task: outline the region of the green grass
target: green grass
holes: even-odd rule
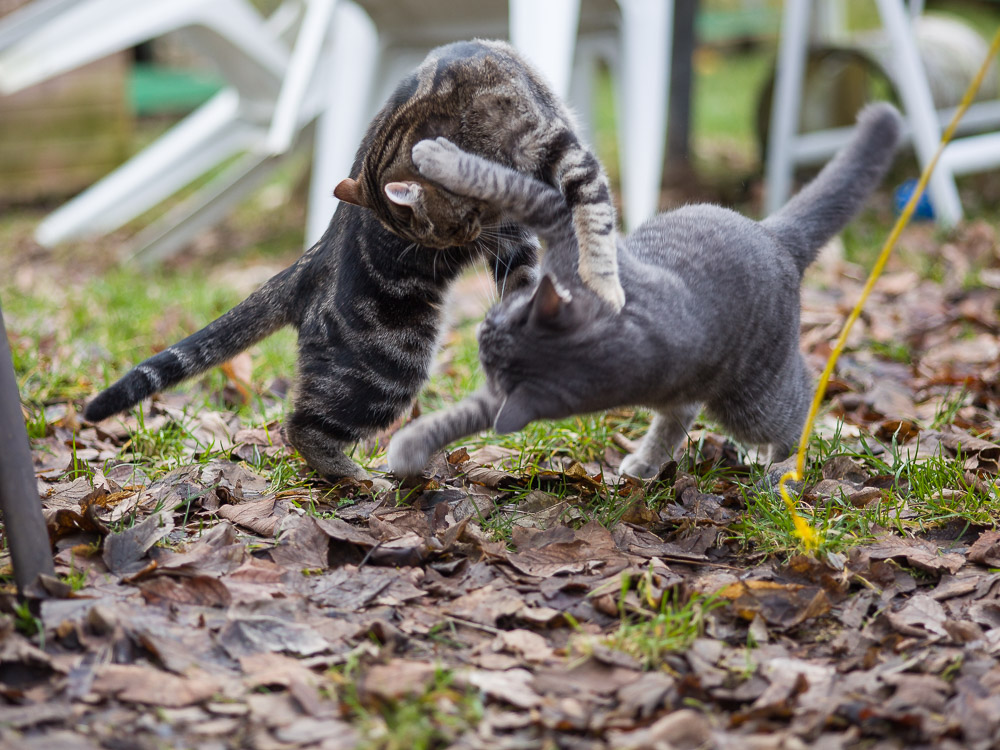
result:
[[[897,476],[896,483],[882,498],[859,510],[838,495],[813,507],[800,508],[807,521],[821,532],[820,554],[838,553],[870,541],[889,527],[909,534],[953,521],[991,525],[996,514],[989,506],[997,500],[964,478],[961,462],[948,458],[907,461],[904,449],[894,444],[882,445],[870,437],[848,442],[838,433],[829,438],[812,436],[804,481],[808,487],[821,479],[820,470],[824,462],[840,454],[856,458],[876,474]],[[616,431],[637,440],[649,425],[647,413],[627,411],[588,415],[558,421],[533,423],[520,432],[500,436],[489,432],[457,441],[452,447],[466,446],[470,451],[484,445],[500,445],[516,452],[505,464],[508,470],[529,480],[522,491],[509,493],[501,509],[480,522],[495,540],[508,541],[517,521],[526,514],[517,507],[535,489],[551,494],[554,503],[564,499],[570,504],[562,519],[578,526],[593,519],[610,528],[619,522],[633,500],[619,495],[619,488],[611,485],[601,492],[586,492],[569,478],[561,483],[541,482],[537,476],[566,460],[602,461]],[[679,469],[695,475],[700,492],[716,492],[729,482],[739,486],[747,511],[732,528],[733,539],[748,551],[785,555],[803,550],[792,521],[776,488],[767,488],[762,467],[756,467],[749,476],[735,474],[732,470],[684,458]],[[426,411],[444,407],[483,382],[475,359],[476,343],[469,325],[452,340],[451,366],[436,378],[421,400]],[[952,422],[965,396],[960,392],[945,402],[931,426],[939,428]],[[910,350],[903,344],[872,345],[886,358],[909,362]],[[651,493],[644,502],[654,509],[673,499],[672,486]],[[689,450],[694,457],[701,455],[701,445],[693,444]],[[949,489],[967,492],[957,503]]]
[[[125,266],[90,280],[82,289],[47,294],[29,295],[8,290],[3,293],[3,310],[8,329],[16,334],[12,342],[12,353],[22,395],[29,404],[42,405],[70,399],[82,399],[112,381],[141,360],[193,333],[240,301],[238,293],[212,280],[200,269],[187,272],[158,271],[147,274]],[[288,365],[294,361],[294,332],[284,330],[253,348],[256,380],[266,380],[288,372]],[[226,380],[219,372],[208,375],[208,389],[218,391]]]
[[[302,183],[302,162],[292,161],[264,188],[239,207],[208,255],[193,254],[150,272],[109,260],[119,248],[115,238],[92,254],[90,245],[50,254],[70,272],[18,282],[16,257],[0,258],[0,292],[31,436],[37,440],[51,431],[45,408],[69,400],[79,404],[143,359],[194,332],[239,301],[242,295],[213,272],[221,262],[251,263],[260,259],[289,261],[301,250],[302,206],[290,199]],[[693,158],[703,181],[727,185],[725,195],[760,170],[755,120],[760,92],[773,67],[773,45],[703,48],[696,57],[693,111]],[[828,503],[807,514],[827,531],[828,550],[840,550],[867,538],[886,525],[936,524],[953,517],[983,523],[990,515],[980,488],[972,486],[958,509],[935,502],[935,487],[966,487],[956,462],[892,468],[907,480],[905,498],[889,491],[883,501],[861,511]],[[602,460],[616,431],[636,440],[649,424],[647,414],[629,411],[538,423],[508,437],[486,433],[460,442],[470,448],[495,443],[518,451],[510,470],[532,478],[566,459],[587,462]],[[749,549],[787,551],[797,548],[788,517],[775,493],[754,489],[755,477],[735,477],[720,469],[698,465],[681,467],[695,474],[702,492],[713,492],[720,483],[734,482],[742,487],[748,511],[735,536]],[[453,403],[482,383],[472,322],[461,325],[447,348],[448,363],[419,397],[423,411],[432,411]],[[532,480],[524,492],[507,497],[509,510],[484,522],[498,539],[508,539],[519,501],[531,489],[542,488],[558,499],[570,500],[577,523],[593,519],[610,526],[616,524],[630,501],[614,491],[584,494],[571,482],[542,485]],[[190,454],[183,444],[192,438],[190,422],[180,421],[152,430],[142,425],[130,439],[126,454],[155,475],[169,469]],[[217,370],[180,387],[191,395],[190,416],[205,408],[237,411],[247,424],[263,424],[280,415],[257,400],[241,407],[221,402],[225,377]],[[295,357],[295,333],[287,329],[253,347],[253,385],[261,393],[274,378],[293,376]],[[877,252],[892,217],[883,194],[844,234],[848,258],[865,263]],[[612,81],[606,73],[595,88],[594,142],[613,179],[618,175]],[[299,459],[281,456],[250,461],[250,466],[267,476],[274,491],[302,485],[310,480]],[[24,240],[43,210],[22,209],[0,219],[0,246],[42,253]],[[837,451],[852,452],[873,466],[884,459],[861,445],[828,445],[814,437],[807,471],[814,482],[823,459]],[[959,11],[988,34],[1000,19],[996,9],[954,0],[930,5]],[[944,272],[940,258],[926,255],[902,258],[931,278]],[[849,17],[853,27],[871,25],[873,4],[852,0]],[[905,363],[912,356],[905,344],[873,344],[881,356]],[[385,459],[383,450],[358,448],[354,458],[373,469]],[[961,394],[942,409],[932,426],[939,427],[953,421],[963,398]],[[969,214],[996,222],[996,208],[984,199],[973,206]],[[651,507],[673,499],[669,485],[646,498]],[[213,445],[200,446],[198,461],[218,455]],[[751,214],[757,209],[749,201],[736,207]],[[108,270],[93,276],[90,265]]]
[[[633,582],[629,576],[623,576],[618,602],[620,623],[614,631],[595,640],[604,645],[633,657],[645,670],[664,668],[666,655],[686,650],[704,631],[706,613],[724,604],[712,598],[696,594],[684,597],[677,588],[662,592],[658,591],[655,584],[655,575],[651,566],[643,575]],[[595,639],[591,637],[578,637],[573,644],[575,649],[586,654]]]
[[[892,481],[879,498],[861,508],[856,508],[838,494],[815,505],[800,504],[799,510],[807,522],[820,532],[819,554],[839,553],[872,540],[889,528],[907,536],[950,524],[995,526],[1000,520],[997,490],[986,483],[969,482],[962,461],[940,452],[928,458],[912,459],[908,453],[916,451],[916,443],[901,446],[894,442],[881,443],[868,435],[850,443],[836,435],[830,440],[814,435],[807,455],[806,486],[819,481],[822,464],[835,456],[847,456],[864,464],[873,476],[890,477]],[[755,482],[741,485],[747,511],[732,528],[732,538],[749,551],[783,555],[802,551],[802,544],[795,534],[793,524],[776,489],[762,488],[759,476]]]
[[[31,608],[31,602],[26,600],[13,605],[14,624],[17,631],[28,638],[33,638],[37,637],[40,648],[44,650],[45,644],[45,630],[41,618],[34,613]]]
[[[422,694],[387,701],[375,700],[360,693],[357,686],[362,680],[362,668],[352,654],[344,667],[333,670],[330,675],[342,686],[341,695],[342,706],[359,729],[363,738],[358,746],[366,750],[431,750],[448,747],[467,731],[473,730],[483,717],[485,708],[476,690],[456,688],[454,676],[449,670],[438,669]]]

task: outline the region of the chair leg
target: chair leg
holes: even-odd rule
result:
[[[625,224],[628,229],[634,228],[654,214],[658,209],[662,177],[670,72],[674,0],[619,0],[622,16],[622,33],[620,75],[619,147]]]
[[[0,68],[0,91],[13,92],[79,66],[168,32],[186,28],[196,31],[208,27],[214,31],[202,38],[216,63],[228,73],[227,80],[246,84],[241,90],[250,91],[264,87],[276,89],[287,64],[287,48],[265,31],[262,18],[249,3],[240,1],[174,0],[168,3],[137,3],[132,0],[80,0],[5,50]]]
[[[19,592],[23,593],[41,574],[54,575],[54,568],[49,539],[40,504],[29,445],[21,410],[20,399],[2,314],[0,309],[0,508],[2,512],[6,539],[10,549],[14,578]]]
[[[525,55],[547,80],[557,96],[564,98],[568,95],[580,14],[580,0],[547,0],[543,3],[536,0],[509,0],[509,25],[511,42],[516,49]]]
[[[878,0],[878,7],[884,28],[889,38],[896,67],[896,80],[913,137],[914,144],[920,164],[924,168],[930,162],[940,143],[941,131],[922,62],[914,38],[910,19],[901,0]],[[937,220],[946,227],[955,226],[962,218],[961,202],[952,174],[946,162],[937,166],[929,181],[928,190]]]
[[[37,0],[23,6],[3,17],[0,23],[0,51],[6,50],[44,25],[68,7],[74,4],[75,0]]]
[[[593,79],[596,73],[596,65],[595,52],[591,43],[585,39],[578,39],[576,45],[573,66],[567,100],[568,105],[577,117],[577,131],[582,141],[593,145],[593,114],[594,110],[593,95]]]
[[[291,147],[299,126],[300,113],[310,84],[317,72],[318,64],[323,55],[323,45],[331,30],[332,21],[338,0],[314,0],[307,5],[304,16],[275,106],[270,128],[265,144],[265,150],[272,155],[284,153]]]
[[[351,174],[355,149],[362,139],[372,103],[372,93],[376,80],[376,71],[382,66],[377,32],[369,17],[353,3],[343,1],[338,4],[333,23],[333,41],[325,68],[329,73],[329,80],[324,83],[328,101],[317,121],[305,239],[305,244],[308,248],[322,237],[338,204],[332,193],[338,182]]]
[[[809,36],[810,0],[786,0],[781,29],[772,100],[765,175],[766,183],[765,214],[770,215],[783,205],[791,193],[794,163],[792,145],[797,134]]]

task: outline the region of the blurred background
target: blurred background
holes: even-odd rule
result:
[[[0,98],[0,291],[22,385],[37,403],[83,396],[139,359],[207,323],[301,253],[305,240],[311,161],[309,149],[291,149],[221,217],[151,265],[128,260],[138,237],[245,157],[235,152],[120,228],[71,240],[41,244],[34,233],[45,216],[157,140],[225,87],[227,78],[188,34],[169,32]],[[763,176],[777,54],[784,4],[778,0],[704,0],[677,4],[694,12],[689,33],[680,20],[675,44],[673,97],[658,205],[661,210],[696,201],[713,201],[757,217],[763,210]],[[812,21],[819,32],[807,56],[799,127],[803,132],[851,125],[858,108],[868,99],[898,97],[875,0],[844,0],[837,4],[837,29],[823,28],[824,17]],[[932,0],[926,3],[920,50],[936,107],[953,106],[982,60],[989,39],[1000,24],[1000,3],[983,0]],[[873,256],[892,221],[900,186],[919,172],[912,150],[905,152],[883,190],[844,236],[846,259],[864,264]],[[588,132],[620,195],[618,91],[611,70],[601,62],[586,97]],[[957,179],[966,219],[994,223],[1000,202],[1000,178],[989,172]],[[287,331],[255,349],[255,367],[268,379],[288,372],[295,337]],[[383,0],[370,5],[391,16],[419,13],[420,2]],[[261,18],[278,25],[287,4],[276,0],[252,0]],[[22,0],[0,0],[0,21],[28,5]],[[1000,99],[995,69],[979,96]],[[487,293],[483,291],[466,314],[481,310]],[[920,237],[945,231],[928,225]],[[806,177],[816,166],[806,165],[797,177]]]

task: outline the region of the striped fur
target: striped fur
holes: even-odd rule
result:
[[[351,170],[363,192],[378,196],[368,202],[370,210],[341,203],[322,239],[298,260],[216,321],[139,365],[88,403],[84,415],[96,422],[131,407],[146,397],[221,364],[285,325],[298,328],[298,373],[293,410],[284,424],[288,438],[312,467],[327,477],[367,476],[343,451],[353,443],[386,428],[408,410],[426,379],[441,335],[443,302],[450,284],[464,268],[483,259],[491,261],[499,289],[511,289],[533,280],[538,243],[527,231],[491,214],[485,204],[431,190],[423,225],[383,197],[381,185],[415,174],[409,152],[428,127],[445,130],[469,149],[522,168],[555,185],[561,180],[577,194],[580,214],[610,217],[607,236],[614,221],[605,178],[593,156],[580,145],[568,113],[505,43],[469,42],[439,48],[397,89],[369,127]],[[469,226],[478,231],[493,224],[498,226],[469,243]]]
[[[463,149],[532,176],[560,190],[572,212],[580,246],[578,273],[586,284],[617,311],[625,301],[618,277],[615,243],[616,216],[606,175],[596,157],[577,137],[571,113],[521,57],[505,42],[479,40],[448,45],[433,51],[412,77],[397,90],[398,105],[383,113],[357,178],[359,204],[371,209],[390,231],[430,248],[462,244],[477,236],[477,228],[504,219],[494,206],[473,198],[459,198],[422,179],[410,159],[413,146],[423,139],[444,136]],[[400,207],[385,197],[384,188],[388,182],[420,182],[423,196],[417,206]]]

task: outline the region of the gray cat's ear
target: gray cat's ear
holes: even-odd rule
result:
[[[558,321],[560,314],[572,301],[572,297],[568,290],[563,289],[549,274],[545,274],[540,281],[531,301],[531,317],[534,322],[551,325]]]
[[[423,188],[419,183],[413,182],[390,182],[385,185],[384,189],[385,193],[389,200],[398,205],[410,207],[418,202],[422,193]]]
[[[512,393],[508,395],[498,410],[494,423],[494,428],[497,433],[504,434],[520,430],[537,417],[528,402],[523,398],[523,394],[519,389],[515,389]]]
[[[365,207],[360,194],[359,184],[355,179],[347,178],[338,183],[334,190],[334,195],[338,200],[362,207]]]

